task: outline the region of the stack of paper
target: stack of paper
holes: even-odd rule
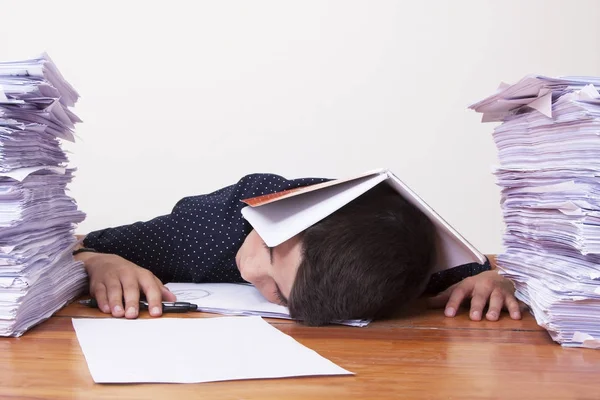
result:
[[[217,283],[170,283],[166,285],[176,296],[178,301],[189,302],[197,305],[200,312],[214,313],[224,315],[257,316],[272,318],[287,319],[291,318],[287,307],[269,302],[260,293],[254,286],[247,284]],[[350,326],[363,327],[369,324],[371,320],[355,319],[354,320],[336,321],[331,322]]]
[[[66,192],[66,185],[71,181],[73,171],[65,168],[67,157],[61,148],[59,138],[73,140],[74,123],[81,121],[67,108],[74,105],[79,95],[62,77],[48,56],[44,55],[35,59],[17,62],[0,63],[0,336],[19,336],[32,326],[47,318],[82,291],[86,283],[86,275],[81,263],[75,262],[71,253],[75,240],[73,233],[74,224],[83,221],[84,215]]]
[[[483,121],[503,121],[495,130],[493,137],[498,148],[500,165],[495,172],[503,193],[501,201],[506,230],[504,238],[505,252],[498,257],[498,264],[504,274],[515,281],[518,297],[530,306],[539,324],[547,329],[554,340],[566,346],[600,348],[600,95],[597,90],[600,86],[600,78],[571,77],[567,78],[551,78],[539,76],[529,76],[514,85],[504,85],[493,95],[470,107],[484,114]]]

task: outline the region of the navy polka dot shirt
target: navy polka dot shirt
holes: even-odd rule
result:
[[[242,216],[241,209],[247,205],[240,200],[323,182],[329,180],[321,178],[307,178],[288,180],[280,176],[271,174],[253,174],[244,177],[235,184],[206,195],[187,197],[177,203],[171,213],[145,222],[138,222],[128,225],[105,229],[88,234],[83,242],[84,246],[103,253],[116,254],[154,273],[163,283],[172,282],[224,282],[231,283],[244,282],[235,264],[235,256],[252,227]],[[489,264],[482,266],[470,264],[434,274],[425,293],[434,294],[467,277],[489,268]]]
[[[244,282],[235,264],[235,256],[245,238],[252,230],[250,224],[242,217],[241,210],[245,205],[241,200],[257,196],[324,182],[323,178],[307,178],[291,180],[272,174],[252,174],[244,177],[235,184],[206,195],[187,197],[179,201],[170,214],[158,217],[151,220],[93,232],[87,235],[83,244],[100,252],[116,254],[153,272],[163,283],[172,282]]]

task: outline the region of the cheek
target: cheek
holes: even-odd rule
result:
[[[266,281],[261,282],[259,285],[255,285],[256,288],[267,301],[278,304],[280,300],[276,294],[276,290],[274,281],[270,279]]]

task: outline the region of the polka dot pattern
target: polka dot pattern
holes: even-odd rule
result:
[[[102,230],[88,234],[83,245],[104,253],[117,254],[128,260],[153,272],[163,283],[172,282],[244,282],[235,264],[235,256],[252,227],[242,216],[241,209],[246,206],[241,200],[257,196],[324,182],[323,178],[308,178],[289,180],[277,175],[269,174],[253,174],[244,177],[235,184],[206,195],[187,197],[179,201],[170,214],[157,217],[151,220]]]

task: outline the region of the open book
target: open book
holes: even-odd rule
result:
[[[342,179],[243,200],[248,206],[241,210],[243,215],[269,247],[275,247],[318,222],[382,182],[389,184],[402,196],[428,216],[436,227],[437,239],[437,256],[434,272],[470,263],[485,264],[486,257],[476,249],[443,219],[412,190],[389,170],[379,169],[348,178]]]

